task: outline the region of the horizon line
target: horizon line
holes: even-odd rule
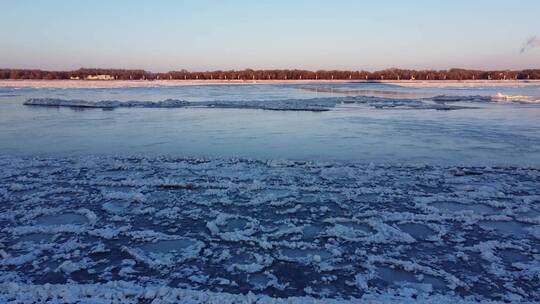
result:
[[[481,69],[461,67],[438,68],[413,68],[393,67],[378,69],[340,69],[336,68],[326,69],[285,68],[249,68],[233,69],[235,68],[221,69],[193,70],[183,68],[179,69],[173,69],[161,72],[140,68],[99,67],[85,67],[84,66],[74,69],[56,69],[34,68],[1,67],[0,70],[36,71],[47,72],[74,72],[84,70],[104,70],[127,71],[141,71],[153,74],[164,74],[174,72],[202,73],[225,72],[257,71],[292,71],[315,72],[321,71],[328,72],[332,71],[341,72],[365,72],[372,73],[395,70],[424,72],[429,71],[440,72],[445,71],[458,70],[482,72],[501,72],[505,71],[514,72],[529,70],[539,70],[540,66],[536,67],[531,67],[518,69],[514,68],[494,69]]]

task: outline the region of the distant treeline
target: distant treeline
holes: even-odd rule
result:
[[[106,79],[129,80],[237,80],[330,80],[439,80],[493,80],[516,79],[540,79],[540,69],[512,70],[500,70],[488,71],[461,69],[437,70],[423,70],[389,69],[371,72],[364,71],[328,70],[311,71],[307,70],[254,70],[250,69],[238,70],[195,72],[184,70],[161,73],[154,73],[142,70],[108,69],[98,69],[82,68],[74,71],[49,71],[25,69],[0,69],[0,79],[42,79],[46,80],[63,79]],[[99,74],[103,77],[96,78]]]

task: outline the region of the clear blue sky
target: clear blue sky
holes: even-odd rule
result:
[[[184,68],[192,70],[234,69],[249,68],[364,69],[371,70],[392,67],[415,68],[442,68],[457,67],[490,69],[540,67],[540,47],[533,48],[520,55],[519,50],[528,37],[540,34],[540,1],[536,0],[461,0],[443,1],[429,0],[361,1],[349,0],[262,1],[257,0],[217,1],[202,0],[184,1],[129,1],[125,0],[89,1],[48,0],[38,1],[0,0],[0,67],[55,69],[72,69],[83,67],[141,68],[152,71],[166,71]]]

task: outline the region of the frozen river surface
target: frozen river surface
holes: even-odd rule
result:
[[[65,303],[92,301],[127,303],[149,302],[221,303],[410,302],[435,303],[516,302],[533,303],[540,300],[540,108],[533,97],[514,99],[505,96],[540,96],[539,87],[409,88],[379,84],[344,84],[309,86],[218,86],[167,88],[94,89],[0,89],[0,302],[34,303],[38,300]],[[37,105],[22,105],[30,99]]]

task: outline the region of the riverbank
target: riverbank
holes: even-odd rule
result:
[[[540,80],[471,80],[457,81],[453,80],[443,81],[392,80],[382,81],[342,80],[150,80],[113,80],[109,81],[105,80],[0,80],[0,87],[21,88],[111,88],[134,87],[157,87],[180,86],[209,85],[267,85],[290,84],[330,84],[353,83],[381,83],[412,87],[454,87],[497,86],[517,86],[540,85]]]

